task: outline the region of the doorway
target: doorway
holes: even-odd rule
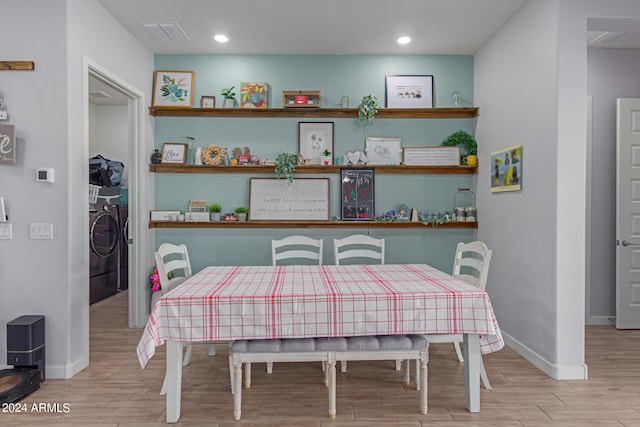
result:
[[[144,230],[144,222],[141,218],[142,205],[140,193],[144,191],[144,164],[142,160],[142,152],[144,148],[144,96],[143,92],[132,86],[114,74],[94,62],[85,56],[83,73],[84,79],[83,85],[84,109],[84,152],[89,154],[89,91],[90,83],[99,84],[115,96],[121,97],[126,101],[128,126],[126,148],[129,160],[128,184],[129,220],[127,241],[128,249],[128,266],[129,288],[127,293],[128,301],[128,327],[142,327],[146,322],[147,313],[145,306],[146,295],[145,282],[138,280],[143,270],[142,262],[145,258],[145,245],[139,243],[145,241]],[[83,321],[87,335],[85,341],[85,352],[88,361],[89,349],[89,294],[87,285],[86,296],[86,304],[83,309]],[[88,188],[88,165],[85,164],[86,171],[84,175],[85,187]],[[84,240],[88,250],[89,233],[87,229],[82,231],[86,234]],[[87,262],[85,276],[88,285],[89,267]]]

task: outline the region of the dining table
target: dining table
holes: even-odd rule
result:
[[[166,343],[166,423],[176,423],[180,417],[182,381],[182,348],[188,343],[228,343],[236,340],[414,334],[463,334],[463,341],[466,408],[471,412],[480,412],[480,373],[481,355],[501,350],[504,344],[488,294],[483,290],[427,264],[396,264],[374,265],[353,265],[222,266],[207,266],[161,297],[153,307],[137,348],[138,361],[143,369],[158,347]]]

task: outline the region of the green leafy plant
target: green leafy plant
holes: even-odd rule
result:
[[[234,99],[236,95],[237,94],[233,91],[234,87],[233,85],[232,87],[228,88],[223,88],[221,92],[225,99]]]
[[[275,174],[277,178],[285,177],[288,182],[293,182],[294,179],[295,169],[298,163],[298,158],[299,158],[297,153],[280,153],[276,158],[274,162],[275,168]]]
[[[209,205],[209,211],[212,213],[220,213],[221,211],[221,205],[218,203],[215,202]]]
[[[361,124],[365,125],[373,123],[375,114],[378,112],[379,105],[376,97],[372,95],[368,95],[363,97],[359,107],[358,117]]]
[[[331,155],[331,151],[327,149],[325,149],[322,153],[323,156],[329,156]]]
[[[460,130],[448,136],[442,143],[443,146],[462,146],[465,150],[467,155],[477,155],[477,149],[478,147],[477,142],[473,136],[464,130]]]
[[[248,213],[248,209],[245,207],[237,207],[234,212],[237,214],[244,213]]]

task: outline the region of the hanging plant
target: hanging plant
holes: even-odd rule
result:
[[[298,153],[280,153],[276,158],[274,162],[275,168],[275,174],[277,178],[286,178],[288,182],[293,182],[294,178],[295,169],[298,164],[299,158]]]
[[[374,120],[374,116],[378,111],[379,106],[378,101],[376,97],[372,95],[366,95],[362,100],[359,106],[358,118],[362,125],[372,124]]]

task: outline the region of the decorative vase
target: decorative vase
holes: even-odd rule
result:
[[[223,108],[234,108],[235,104],[234,99],[224,99],[223,104]]]
[[[247,220],[247,213],[236,213],[237,219],[239,222],[243,222]]]
[[[215,222],[216,222],[220,221],[221,215],[221,213],[219,212],[210,212],[210,221]]]
[[[150,158],[151,164],[160,164],[162,155],[161,154],[159,150],[160,149],[155,149]]]
[[[476,166],[477,164],[477,155],[467,155],[464,159],[464,164],[470,166]]]

